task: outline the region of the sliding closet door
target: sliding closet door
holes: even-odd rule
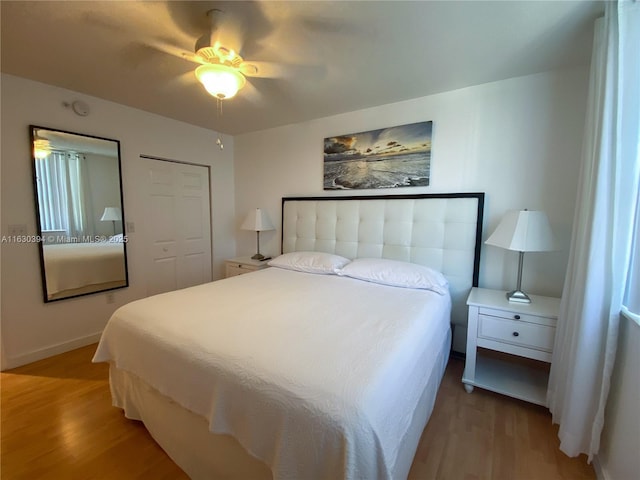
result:
[[[211,261],[211,244],[209,186],[209,172],[207,167],[170,162],[145,158],[141,158],[145,165],[146,175],[145,195],[146,201],[146,214],[145,223],[148,241],[148,294],[150,295],[183,288],[208,282],[212,280]]]

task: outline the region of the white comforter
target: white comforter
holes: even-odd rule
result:
[[[116,310],[104,332],[93,361],[111,361],[119,368],[131,372],[184,407],[208,419],[211,432],[232,434],[249,452],[271,466],[274,478],[311,479],[354,478],[379,479],[394,478],[399,444],[410,426],[412,415],[430,375],[432,364],[449,329],[450,298],[427,291],[389,287],[333,275],[317,275],[272,268],[137,301]]]
[[[43,245],[44,260],[46,267],[47,292],[50,296],[61,291],[79,288],[91,285],[125,280],[124,248],[122,243],[97,242],[93,243],[76,243]]]

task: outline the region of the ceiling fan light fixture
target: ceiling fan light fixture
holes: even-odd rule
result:
[[[246,84],[246,80],[244,76],[234,68],[225,65],[215,64],[200,65],[195,71],[196,77],[203,85],[206,90],[212,95],[220,99],[228,99],[233,97]]]
[[[37,136],[34,140],[34,157],[37,159],[44,159],[48,157],[51,152],[51,146],[49,140]]]

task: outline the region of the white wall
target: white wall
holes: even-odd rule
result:
[[[140,185],[144,178],[139,155],[143,154],[209,166],[211,174],[213,266],[214,279],[223,275],[223,260],[235,254],[235,221],[233,181],[233,138],[224,135],[225,150],[221,150],[215,146],[216,136],[212,131],[67,90],[3,74],[1,78],[1,130],[2,206],[1,227],[3,236],[8,234],[8,224],[26,224],[28,234],[36,235],[36,223],[28,126],[32,124],[115,139],[121,142],[124,207],[127,222],[134,222],[136,231],[130,234],[130,242],[127,246],[130,288],[115,290],[115,304],[106,304],[106,294],[96,294],[47,304],[43,303],[38,250],[36,245],[2,244],[1,295],[2,348],[3,368],[9,368],[96,341],[111,313],[119,306],[146,295],[144,229],[145,225]],[[61,103],[82,99],[92,107],[89,117],[79,117]],[[216,108],[213,101],[201,108]]]
[[[89,200],[88,205],[89,209],[87,221],[88,225],[87,231],[89,235],[98,235],[109,236],[115,233],[122,233],[122,222],[100,221],[106,207],[113,206],[120,206],[119,175],[119,167],[117,158],[89,153],[84,155],[88,161],[85,161],[87,190],[85,197]]]
[[[611,382],[611,388],[606,408],[604,427],[601,438],[601,446],[595,464],[599,478],[609,480],[629,480],[637,477],[640,470],[640,456],[637,451],[640,444],[640,333],[640,325],[632,320],[622,317],[620,327],[617,356]]]
[[[559,252],[525,255],[523,288],[530,293],[560,296],[564,279],[576,193],[589,72],[585,68],[539,74],[491,83],[248,134],[235,137],[235,176],[236,228],[249,208],[265,208],[279,230],[281,197],[295,195],[337,195],[341,193],[323,191],[323,139],[329,136],[429,120],[434,121],[432,147],[431,185],[426,187],[344,192],[378,194],[483,191],[486,195],[483,238],[487,238],[507,209],[545,209],[559,241]],[[505,289],[515,287],[517,272],[517,253],[483,245],[479,286]],[[280,231],[261,233],[262,253],[278,254],[280,250]],[[255,252],[255,233],[238,230],[238,255]]]

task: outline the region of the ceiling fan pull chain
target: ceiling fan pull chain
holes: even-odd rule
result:
[[[217,104],[216,109],[216,113],[217,119],[219,124],[221,124],[222,116],[222,102],[220,98],[216,98]],[[221,150],[225,149],[221,139],[219,133],[216,140],[216,144]]]

